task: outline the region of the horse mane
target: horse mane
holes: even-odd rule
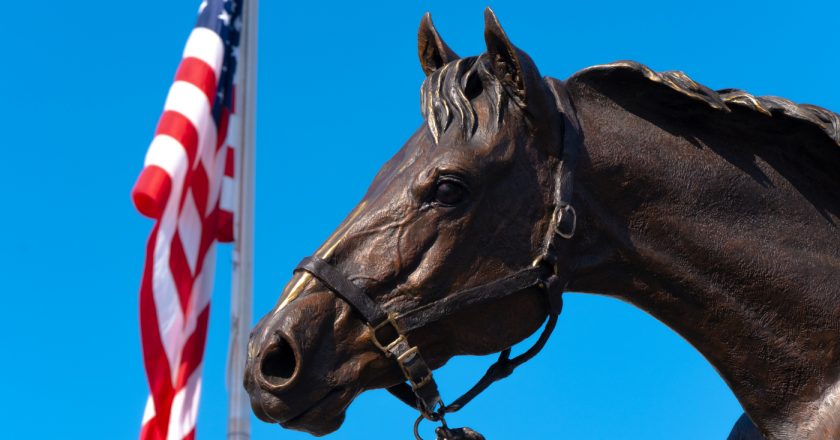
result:
[[[626,81],[635,81],[648,82],[665,86],[665,91],[702,102],[713,109],[728,113],[734,110],[745,110],[758,113],[767,117],[767,122],[771,124],[786,120],[803,122],[812,129],[819,129],[835,146],[840,146],[840,116],[832,111],[811,104],[797,104],[787,99],[774,96],[754,96],[742,90],[730,88],[714,91],[694,81],[681,71],[670,71],[656,72],[639,63],[631,61],[619,61],[612,63],[593,66],[582,70],[574,74],[568,81],[595,82],[610,78]]]
[[[834,191],[825,192],[825,188],[840,188],[840,116],[821,107],[805,104],[797,104],[783,98],[771,96],[755,96],[737,89],[712,90],[696,82],[680,71],[655,72],[643,65],[632,61],[622,61],[590,67],[576,73],[566,81],[567,86],[583,91],[588,89],[672,133],[684,137],[694,144],[700,138],[719,141],[713,147],[723,155],[747,154],[747,150],[763,159],[797,186],[803,195],[816,205],[824,205],[818,200]],[[821,211],[827,210],[840,217],[840,200],[831,195],[835,200],[831,207],[819,206]],[[753,169],[754,177],[764,181],[761,173]]]

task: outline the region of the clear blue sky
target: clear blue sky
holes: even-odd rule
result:
[[[4,47],[0,117],[2,153],[0,230],[5,231],[0,259],[0,313],[3,438],[132,439],[137,435],[147,389],[142,367],[138,328],[137,295],[145,242],[152,223],[135,212],[129,197],[198,6],[199,0],[72,1],[7,2],[4,6]],[[276,0],[261,4],[257,172],[255,317],[270,310],[299,257],[310,254],[357,202],[380,165],[389,158],[421,122],[417,93],[423,77],[416,59],[416,29],[422,14],[430,10],[447,43],[463,56],[483,52],[482,9],[492,4],[513,42],[530,53],[544,74],[563,79],[582,67],[622,59],[638,60],[658,70],[679,69],[712,88],[734,87],[840,110],[840,89],[837,82],[840,9],[835,2],[677,2],[491,1],[291,2]],[[568,294],[559,326],[545,352],[510,378],[494,386],[450,422],[468,424],[494,439],[517,438],[617,439],[723,439],[742,410],[713,368],[678,335],[637,309],[609,298]],[[224,360],[227,343],[230,249],[221,250],[208,343],[198,439],[224,439],[225,416]],[[365,393],[350,407],[345,425],[329,438],[408,438],[414,414],[381,390]],[[444,397],[453,398],[480,375],[490,358],[453,360],[440,374]],[[253,420],[254,439],[301,439],[310,437]]]

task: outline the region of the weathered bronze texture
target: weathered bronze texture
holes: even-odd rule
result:
[[[421,110],[426,121],[377,175],[364,198],[314,255],[335,267],[385,311],[401,313],[514,273],[540,256],[556,207],[556,178],[564,147],[564,128],[549,84],[561,86],[571,99],[583,140],[574,178],[573,203],[577,222],[572,254],[563,264],[571,282],[564,290],[605,294],[637,305],[679,333],[713,363],[750,416],[738,423],[732,438],[756,438],[750,419],[767,440],[840,439],[840,118],[830,111],[773,97],[757,97],[738,90],[711,91],[679,72],[654,72],[635,62],[625,61],[583,69],[564,82],[542,77],[530,57],[511,43],[491,11],[486,11],[486,54],[460,59],[441,39],[427,15],[420,24],[418,53],[426,77],[421,92]],[[258,418],[319,435],[337,430],[351,401],[364,390],[391,386],[405,381],[401,368],[373,343],[370,328],[353,308],[308,272],[295,272],[276,307],[262,318],[252,333],[245,384]],[[547,301],[535,287],[459,312],[407,335],[433,370],[455,355],[492,353],[506,349],[535,332],[546,316]]]

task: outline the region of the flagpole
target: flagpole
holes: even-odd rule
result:
[[[228,440],[250,440],[250,409],[249,400],[243,386],[243,382],[248,340],[252,318],[254,194],[255,149],[256,85],[258,0],[244,0],[242,15],[242,28],[239,63],[241,81],[237,93],[241,100],[235,111],[242,116],[240,147],[235,170],[237,202],[238,206],[234,216],[235,238],[233,253],[233,266],[231,300],[231,336],[228,355],[227,388],[229,394],[228,409]]]

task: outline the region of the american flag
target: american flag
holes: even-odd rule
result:
[[[214,243],[233,241],[233,214],[235,203],[234,165],[242,124],[234,108],[237,58],[241,27],[242,0],[206,0],[200,4],[197,23],[190,35],[145,160],[145,164],[132,192],[133,201],[141,214],[157,219],[147,243],[145,266],[140,289],[140,320],[143,355],[150,390],[139,438],[177,440],[194,438],[201,383],[201,371],[208,321],[215,257]]]

